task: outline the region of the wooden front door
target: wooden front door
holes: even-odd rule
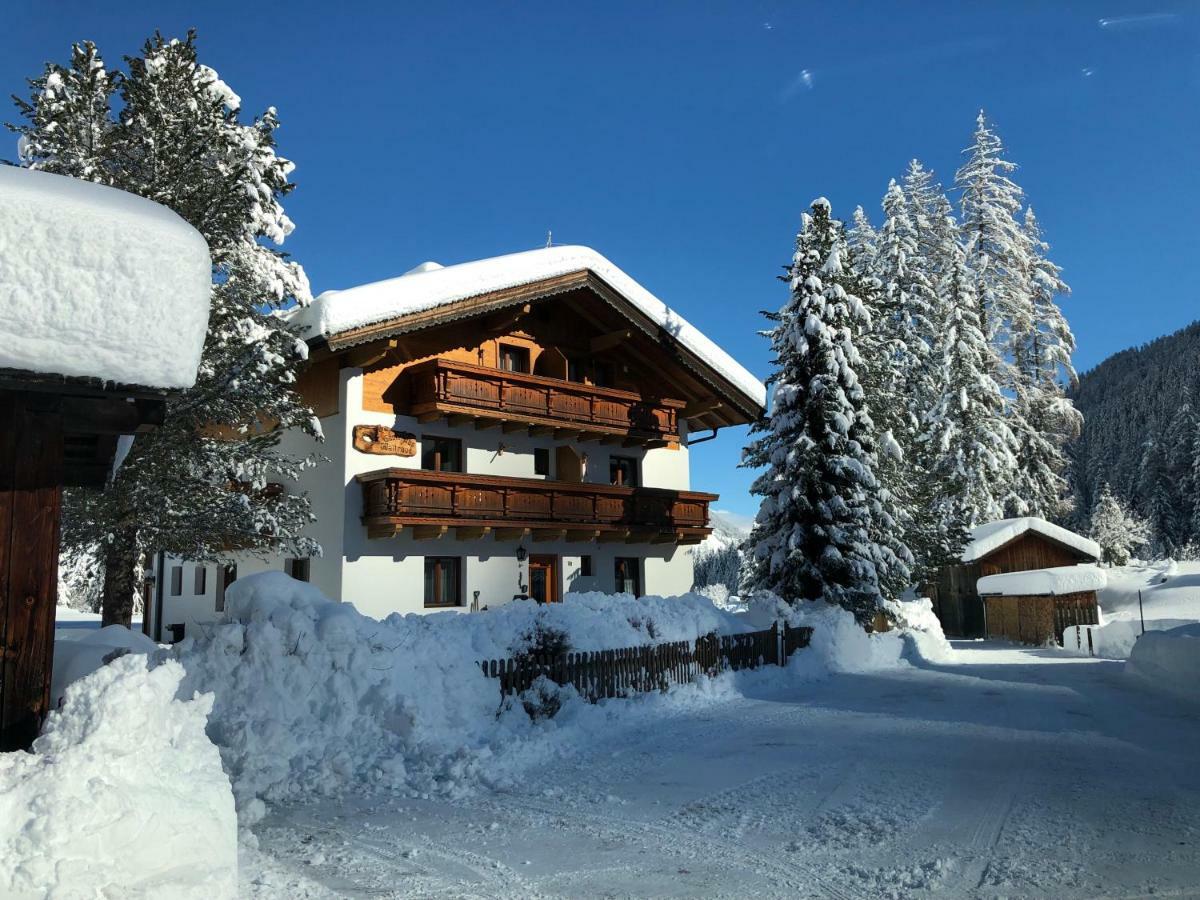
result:
[[[529,560],[529,595],[539,603],[552,603],[560,601],[557,575],[558,561],[556,556],[546,555],[530,555]]]

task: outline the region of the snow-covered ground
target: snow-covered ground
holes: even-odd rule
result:
[[[958,643],[955,663],[836,675],[817,684],[753,675],[731,691],[661,708],[651,718],[631,713],[573,754],[533,766],[512,787],[458,798],[370,799],[278,806],[256,829],[260,849],[242,849],[242,892],[248,897],[836,897],[1019,897],[1194,896],[1200,881],[1200,716],[1129,681],[1120,662],[1071,658],[1052,651],[981,642]]]
[[[1127,659],[1142,630],[1143,616],[1146,631],[1162,631],[1200,621],[1200,561],[1160,561],[1146,563],[1136,562],[1126,566],[1105,569],[1107,584],[1097,595],[1101,611],[1101,625],[1080,629],[1071,628],[1064,636],[1064,649],[1087,656],[1088,650],[1087,631],[1091,630],[1092,650],[1096,655],[1114,659]],[[1141,610],[1139,610],[1139,591],[1141,595]]]

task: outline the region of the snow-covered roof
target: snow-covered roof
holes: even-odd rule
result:
[[[963,551],[962,560],[966,564],[979,560],[1028,531],[1033,531],[1098,560],[1102,554],[1099,545],[1089,539],[1042,519],[1034,517],[1022,517],[989,522],[974,528],[972,538]]]
[[[685,319],[598,252],[584,246],[559,246],[512,254],[443,267],[435,263],[425,263],[399,277],[342,290],[322,292],[309,306],[297,310],[291,320],[300,326],[305,339],[330,336],[500,290],[521,286],[589,269],[646,316],[672,334],[682,345],[760,407],[765,406],[766,390],[760,381]]]
[[[1093,564],[1079,565],[988,575],[977,580],[977,590],[980,595],[1024,596],[1055,595],[1101,590],[1106,587],[1107,580],[1105,572]]]
[[[208,248],[202,236],[174,212],[158,204],[120,190],[67,177],[0,165],[0,368],[43,374],[90,377],[121,384],[176,389],[193,385],[207,328],[212,275]]]

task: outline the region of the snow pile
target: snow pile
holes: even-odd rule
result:
[[[512,254],[445,267],[430,268],[428,262],[399,277],[339,291],[324,291],[311,305],[298,311],[293,319],[306,338],[326,337],[361,327],[497,291],[586,270],[593,272],[687,349],[728,380],[759,407],[765,407],[765,388],[762,383],[686,320],[599,253],[583,246],[559,246]]]
[[[7,897],[164,897],[215,900],[237,896],[237,832],[233,798],[218,752],[203,731],[213,698],[176,699],[184,669],[173,661],[149,670],[145,655],[121,658],[69,688],[62,710],[52,713],[32,753],[0,753],[0,895]]]
[[[1107,583],[1106,573],[1095,565],[1083,564],[1077,565],[1006,573],[984,576],[977,581],[977,590],[980,595],[1024,596],[1063,595],[1073,593],[1103,590]]]
[[[952,661],[954,652],[945,638],[929,599],[890,602],[889,607],[897,626],[887,632],[873,633],[866,632],[850,612],[839,606],[822,602],[806,602],[790,604],[770,592],[758,592],[749,599],[747,618],[756,628],[769,627],[773,621],[782,621],[794,627],[810,627],[814,628],[810,647],[804,652],[794,655],[789,662],[789,669],[808,678],[818,678],[830,673],[860,673],[893,668],[917,661],[942,662]]]
[[[962,554],[962,561],[966,563],[976,561],[1029,531],[1033,531],[1076,550],[1099,561],[1101,554],[1101,549],[1098,544],[1091,540],[1045,520],[1033,516],[993,521],[976,527],[972,532],[972,536]]]
[[[209,729],[230,774],[244,824],[253,824],[265,810],[262,801],[335,793],[356,785],[373,784],[406,792],[455,795],[476,782],[502,782],[506,764],[518,765],[522,738],[533,734],[534,725],[518,703],[501,716],[498,683],[481,674],[479,660],[505,658],[563,640],[574,650],[592,650],[694,638],[704,633],[746,631],[746,624],[695,594],[671,599],[590,594],[568,595],[564,603],[541,607],[531,601],[511,603],[482,614],[393,615],[381,622],[362,615],[351,605],[329,601],[317,589],[276,571],[242,578],[228,589],[226,620],[178,644],[174,651],[188,672],[181,692],[211,691],[217,694]],[[509,759],[495,759],[501,749]]]
[[[1105,569],[1106,584],[1098,593],[1101,624],[1089,626],[1072,626],[1064,633],[1063,648],[1075,655],[1088,656],[1088,632],[1092,640],[1092,655],[1113,659],[1127,659],[1143,630],[1142,621],[1144,616],[1145,631],[1163,631],[1200,621],[1200,561],[1177,562],[1169,559],[1148,563],[1139,562]],[[1142,601],[1139,609],[1139,592]]]
[[[1140,637],[1134,645],[1126,667],[1127,675],[1156,690],[1177,698],[1200,703],[1200,622],[1162,631],[1148,632]]]
[[[157,651],[158,645],[146,635],[119,625],[111,625],[103,628],[69,628],[56,630],[51,695],[51,708],[57,707],[68,686],[90,674],[108,662],[130,653],[151,654]]]
[[[72,376],[87,376],[120,383],[163,388],[185,388],[194,384],[208,322],[211,268],[207,245],[199,233],[173,212],[153,202],[116,189],[71,178],[0,165],[0,368]]]

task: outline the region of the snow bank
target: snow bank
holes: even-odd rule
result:
[[[175,700],[184,671],[175,661],[148,670],[146,656],[130,655],[112,663],[67,689],[64,708],[52,713],[32,753],[0,753],[0,896],[84,898],[111,897],[233,898],[237,891],[237,831],[232,793],[217,750],[205,735],[205,720],[212,703],[211,695]]]
[[[1062,595],[1071,593],[1103,590],[1107,583],[1106,573],[1094,564],[1077,565],[1006,573],[984,576],[977,581],[977,590],[980,595],[1022,596]]]
[[[1099,560],[1101,553],[1099,545],[1089,539],[1042,519],[1034,517],[1021,517],[990,522],[976,527],[972,532],[972,536],[962,554],[962,561],[969,563],[979,559],[1029,531],[1033,531]]]
[[[1143,631],[1141,622],[1136,619],[1123,618],[1104,622],[1099,625],[1071,626],[1064,630],[1063,649],[1073,655],[1084,656],[1092,655],[1096,657],[1110,659],[1127,659]],[[1144,631],[1163,631],[1186,625],[1193,624],[1195,620],[1169,619],[1146,619]],[[1088,632],[1091,632],[1091,653],[1089,654]]]
[[[62,176],[0,165],[0,368],[72,376],[88,376],[119,383],[165,388],[187,388],[194,383],[207,327],[212,270],[206,243],[200,234],[175,213],[149,200],[115,189]]]
[[[217,694],[208,732],[221,751],[245,824],[252,824],[263,813],[263,801],[335,793],[356,785],[373,785],[417,794],[459,794],[475,782],[502,783],[508,765],[519,766],[520,741],[536,728],[519,704],[498,718],[499,684],[483,676],[477,661],[516,655],[536,645],[540,633],[559,632],[573,649],[588,650],[692,638],[713,631],[748,631],[745,623],[694,594],[671,599],[590,594],[568,595],[564,603],[541,607],[532,602],[515,602],[482,614],[393,615],[381,622],[359,614],[352,605],[329,601],[315,588],[275,571],[239,579],[227,593],[226,620],[178,644],[173,650],[188,672],[180,692],[211,691]]]
[[[56,707],[68,686],[93,672],[108,662],[130,653],[151,654],[158,650],[158,645],[149,637],[119,625],[111,625],[100,629],[77,628],[56,630],[51,695],[51,708]]]
[[[1130,654],[1126,669],[1127,676],[1154,690],[1194,703],[1200,703],[1200,622],[1162,631],[1149,631],[1137,640]]]
[[[822,602],[804,602],[793,605],[769,592],[758,592],[748,600],[747,620],[757,628],[769,627],[773,621],[783,621],[794,627],[808,626],[814,629],[811,644],[807,651],[794,655],[788,663],[791,670],[808,678],[818,678],[831,673],[860,673],[892,668],[919,661],[946,662],[953,660],[954,652],[945,638],[929,599],[889,603],[897,627],[887,632],[869,633],[860,626],[850,612],[838,606]]]
[[[306,338],[334,335],[363,326],[449,304],[475,296],[590,269],[651,320],[671,334],[682,345],[724,377],[761,408],[765,406],[765,388],[762,383],[701,332],[602,255],[587,247],[562,245],[433,269],[427,263],[401,276],[340,291],[327,291],[295,314],[293,321],[300,325]]]

